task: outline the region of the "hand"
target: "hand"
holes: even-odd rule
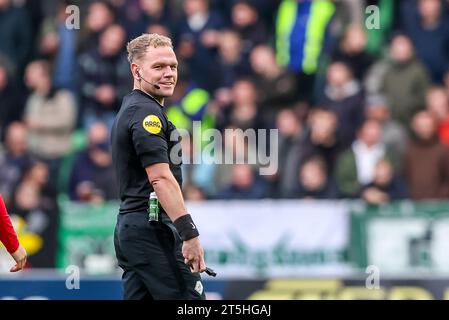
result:
[[[198,237],[194,238],[183,242],[182,251],[183,256],[186,264],[190,265],[192,272],[202,272],[206,270],[206,267],[204,259],[204,251],[199,241]]]
[[[19,244],[19,246],[17,250],[13,253],[11,255],[16,262],[16,265],[11,268],[10,271],[11,272],[15,272],[19,271],[23,269],[26,263],[27,259],[27,253],[25,249]]]
[[[371,187],[372,188],[369,188],[363,192],[362,197],[366,202],[373,204],[380,204],[387,203],[389,200],[389,195],[375,188]]]

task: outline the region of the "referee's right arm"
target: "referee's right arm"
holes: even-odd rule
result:
[[[183,242],[182,253],[186,263],[191,264],[191,269],[195,272],[201,272],[205,270],[204,253],[198,238],[199,234],[197,229],[186,209],[183,198],[180,186],[171,171],[169,165],[169,153],[167,139],[168,124],[159,106],[155,104],[147,104],[146,106],[140,105],[134,106],[130,111],[130,127],[131,135],[134,147],[143,167],[145,168],[149,182],[151,183],[161,205],[174,224]]]

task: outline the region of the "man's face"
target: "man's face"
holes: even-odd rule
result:
[[[363,29],[357,26],[354,26],[349,28],[345,36],[344,41],[346,48],[349,52],[355,52],[357,53],[362,52],[365,47],[367,39]]]
[[[100,37],[100,51],[106,56],[113,56],[119,54],[122,48],[123,48],[123,44],[126,38],[125,32],[123,28],[117,25],[109,26]]]
[[[349,81],[351,80],[351,76],[349,72],[348,68],[345,64],[337,62],[331,65],[328,69],[327,76],[327,78],[329,85],[336,87],[340,87],[344,85]]]
[[[250,55],[250,62],[252,67],[254,71],[260,74],[264,74],[268,70],[270,70],[269,65],[272,65],[276,63],[276,60],[274,54],[270,48],[264,45],[261,45],[252,50],[252,51]]]
[[[43,79],[47,79],[48,77],[48,73],[47,75],[42,65],[38,62],[33,62],[28,65],[25,72],[25,82],[28,87],[32,89],[34,89],[39,86]]]
[[[139,74],[144,79],[150,83],[140,80],[140,84],[144,90],[155,97],[168,97],[173,95],[174,89],[177,82],[178,72],[177,73],[178,62],[175,54],[172,48],[168,47],[156,47],[158,48],[150,47],[140,62]],[[159,89],[155,88],[152,84],[158,85]]]
[[[359,139],[365,144],[369,146],[372,146],[380,142],[381,138],[381,129],[379,124],[375,121],[368,121],[361,127],[359,135]]]
[[[429,90],[426,96],[426,100],[427,110],[431,112],[439,121],[445,120],[448,116],[449,112],[449,102],[448,97],[444,89],[445,88],[437,88],[439,89]]]
[[[93,3],[88,10],[88,14],[86,23],[89,30],[94,32],[98,32],[110,23],[113,19],[111,13],[105,5],[101,3]]]
[[[429,140],[433,138],[436,130],[434,121],[430,114],[426,112],[421,112],[417,114],[413,117],[412,124],[412,128],[415,133],[417,137],[423,140]]]
[[[299,128],[300,128],[300,124],[293,111],[287,109],[280,112],[277,117],[277,128],[278,128],[281,135],[288,137],[293,136],[297,133]]]
[[[318,111],[311,115],[309,123],[310,127],[311,127],[312,139],[315,144],[320,144],[325,143],[334,136],[335,136],[335,132],[337,128],[337,120],[336,116],[332,112],[324,111]]]
[[[423,18],[434,19],[438,18],[440,16],[441,12],[441,1],[439,0],[421,0],[418,5],[419,13]]]
[[[322,188],[326,182],[326,174],[323,170],[321,166],[317,163],[313,161],[305,163],[301,169],[299,178],[301,183],[306,189],[310,191],[314,191],[318,190]]]
[[[256,96],[254,86],[249,82],[245,80],[241,80],[236,82],[233,87],[233,91],[234,99],[236,104],[251,104],[255,102]]]
[[[19,155],[23,154],[27,149],[27,131],[26,127],[20,124],[13,124],[7,129],[6,140],[6,147],[12,154]]]
[[[241,189],[249,189],[253,183],[253,174],[250,166],[246,164],[241,164],[243,165],[237,165],[233,166],[232,175],[233,184],[240,188]]]
[[[390,54],[393,60],[399,63],[403,63],[408,61],[413,55],[413,48],[411,42],[407,37],[402,36],[398,36],[392,41],[390,49]]]

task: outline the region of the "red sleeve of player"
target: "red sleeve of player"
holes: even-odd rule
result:
[[[15,231],[13,227],[5,205],[2,197],[0,194],[0,240],[4,245],[9,253],[15,252],[19,246],[19,242]]]

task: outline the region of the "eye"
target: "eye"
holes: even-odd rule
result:
[[[155,64],[154,69],[159,70],[161,69],[161,66],[160,65],[156,65]]]
[[[173,70],[177,70],[177,65],[172,65],[171,68]]]

